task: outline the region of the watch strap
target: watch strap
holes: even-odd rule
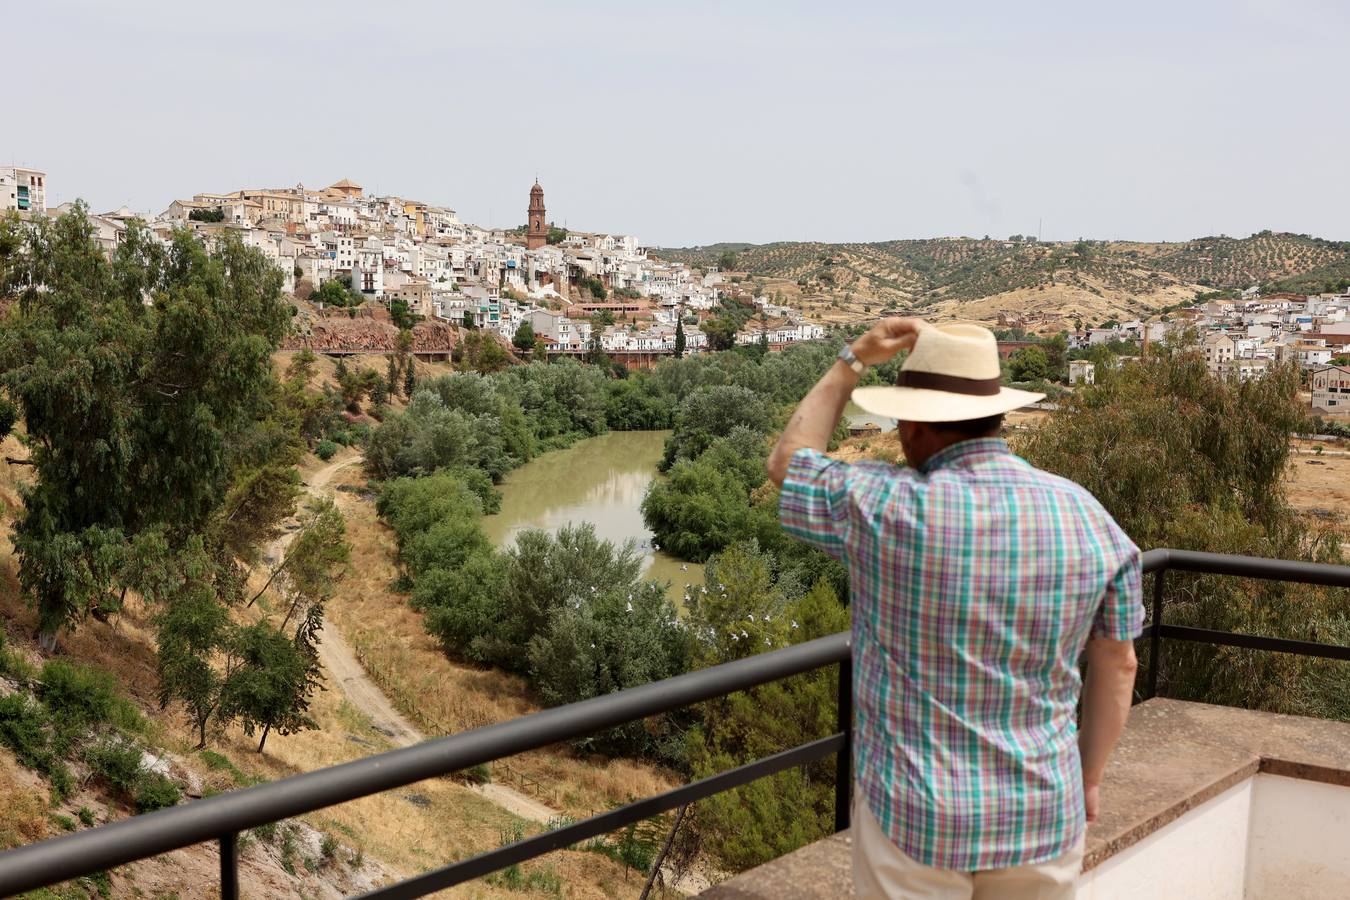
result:
[[[867,367],[855,355],[850,345],[845,344],[841,349],[838,355],[838,359],[843,362],[853,370],[857,375],[861,376]]]

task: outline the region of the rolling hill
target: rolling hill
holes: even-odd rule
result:
[[[1077,318],[1089,324],[1103,319],[1144,314],[1214,291],[1234,291],[1258,284],[1269,290],[1324,291],[1350,285],[1350,244],[1291,234],[1264,232],[1246,238],[1206,237],[1178,244],[1086,241],[1070,243],[954,238],[835,244],[803,242],[763,244],[727,244],[653,251],[657,256],[701,268],[713,267],[725,252],[736,255],[735,271],[756,290],[779,295],[785,302],[806,307],[810,314],[825,321],[846,321],[890,309],[921,314],[993,322],[1019,320],[1044,329],[1058,328]]]

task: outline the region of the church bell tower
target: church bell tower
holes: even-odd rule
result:
[[[544,246],[547,242],[548,228],[546,222],[546,214],[542,188],[537,181],[531,189],[528,210],[528,221],[526,237],[526,248],[532,250]]]

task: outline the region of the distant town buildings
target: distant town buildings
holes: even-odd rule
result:
[[[1071,360],[1068,365],[1068,379],[1070,385],[1084,384],[1090,385],[1095,383],[1095,364],[1087,360]]]
[[[1350,413],[1350,366],[1326,366],[1313,371],[1310,378],[1312,396],[1311,404],[1314,409],[1332,413]]]
[[[15,166],[4,167],[0,165],[0,211],[11,210],[40,213],[46,211],[46,174],[34,169]]]
[[[145,218],[151,234],[167,242],[175,228],[188,228],[210,245],[229,234],[263,254],[281,272],[284,290],[306,296],[335,279],[366,301],[358,315],[367,319],[396,303],[422,319],[491,331],[508,342],[527,321],[546,353],[582,355],[597,350],[640,358],[643,366],[675,351],[677,326],[683,326],[685,352],[698,353],[710,345],[700,319],[717,314],[725,295],[733,290],[762,309],[733,339],[741,345],[767,342],[772,348],[825,336],[823,326],[806,322],[800,313],[729,284],[716,270],[698,275],[685,264],[654,260],[631,234],[569,232],[549,225],[542,186],[536,181],[530,189],[524,229],[491,229],[461,222],[454,209],[413,198],[370,195],[356,182],[346,178],[317,190],[306,186],[247,188],[221,193],[204,192],[174,200],[158,215],[139,216],[126,208],[89,216],[97,242],[109,254],[122,242],[130,219]],[[373,352],[382,352],[388,339],[378,328],[344,327],[320,306],[317,319],[303,316],[295,344],[323,350],[323,340],[338,341],[332,352],[360,352],[363,339]],[[23,214],[58,214],[71,208],[46,209],[44,173],[26,168],[0,168],[0,200]]]

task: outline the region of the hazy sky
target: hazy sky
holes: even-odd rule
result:
[[[347,176],[372,189],[454,207],[467,222],[521,224],[535,173],[545,188],[550,218],[581,229],[629,232],[652,245],[809,239],[837,241],[1035,232],[1042,220],[1044,238],[1113,237],[1159,240],[1274,228],[1350,240],[1350,5],[1339,0],[1248,0],[1244,2],[846,2],[427,2],[55,2],[10,9],[0,66],[7,102],[0,128],[0,161],[31,164],[49,173],[49,204],[84,197],[98,211],[122,205],[155,212],[195,192],[297,184],[318,187]]]

